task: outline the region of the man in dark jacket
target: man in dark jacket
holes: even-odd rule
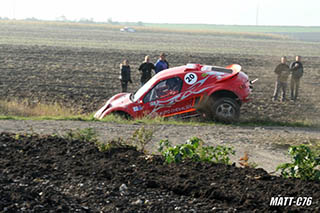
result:
[[[131,72],[129,64],[129,61],[128,60],[124,60],[122,64],[120,64],[120,76],[119,76],[121,84],[122,90],[122,92],[127,92],[127,88],[128,82],[132,83],[131,76]]]
[[[166,55],[165,53],[162,53],[161,52],[160,57],[156,63],[155,66],[155,73],[157,73],[161,71],[169,68],[169,64],[166,59]]]
[[[140,65],[139,70],[141,73],[141,86],[143,86],[147,81],[151,79],[152,74],[151,73],[153,69],[154,71],[155,67],[153,63],[150,63],[150,59],[148,55],[145,57],[145,61]]]
[[[300,79],[303,75],[303,66],[301,62],[301,56],[296,56],[296,61],[291,63],[290,65],[290,69],[292,73],[291,80],[291,100],[297,101],[296,100],[298,96],[298,92],[300,84]]]
[[[275,86],[274,94],[273,96],[273,100],[276,101],[280,92],[281,89],[282,91],[282,101],[286,101],[286,97],[287,81],[290,74],[290,70],[288,65],[287,64],[287,60],[285,56],[284,56],[282,57],[281,58],[281,63],[275,68],[274,72],[275,72],[277,76],[277,80]]]

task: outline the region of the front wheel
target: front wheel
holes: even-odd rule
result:
[[[128,113],[121,111],[118,111],[111,113],[115,116],[125,120],[131,120],[132,118]]]
[[[240,115],[240,107],[238,103],[234,99],[226,97],[222,97],[213,101],[212,108],[212,115],[214,120],[218,120],[218,121],[230,123],[230,122],[234,122],[238,120]]]

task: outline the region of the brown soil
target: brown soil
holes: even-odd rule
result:
[[[244,152],[248,152],[250,158],[249,162],[254,162],[260,167],[269,172],[273,172],[279,164],[291,161],[287,155],[288,146],[304,143],[305,144],[312,144],[319,143],[320,139],[320,131],[317,129],[285,127],[249,127],[218,125],[197,126],[183,125],[144,125],[145,128],[153,131],[153,137],[151,141],[147,146],[148,151],[157,153],[158,142],[163,139],[167,139],[175,145],[183,143],[195,136],[203,139],[206,144],[214,146],[219,145],[232,146],[237,154],[231,158],[232,162],[237,162],[239,158],[243,156]],[[0,132],[28,133],[65,135],[67,130],[73,130],[91,128],[98,132],[99,137],[99,141],[104,142],[121,137],[125,140],[131,137],[135,131],[143,126],[143,124],[123,124],[99,122],[65,121],[34,121],[28,120],[24,121],[14,120],[0,120]]]
[[[44,136],[32,135],[18,136],[14,134],[0,133],[0,195],[0,212],[138,212],[256,212],[319,212],[320,183],[287,179],[271,176],[262,169],[243,169],[219,164],[197,163],[188,161],[178,164],[167,165],[162,158],[156,156],[149,158],[132,148],[118,148],[102,153],[91,143],[80,141],[72,141],[54,136]],[[278,195],[293,197],[313,197],[312,205],[300,207],[294,205],[283,207],[269,207],[271,198]]]

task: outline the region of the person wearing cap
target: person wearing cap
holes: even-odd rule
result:
[[[154,64],[150,62],[150,58],[148,54],[146,57],[145,55],[145,59],[144,62],[140,65],[139,70],[141,73],[141,77],[140,82],[141,80],[141,86],[143,86],[147,81],[151,79],[152,75],[151,71],[155,69],[155,68]]]
[[[166,55],[165,53],[162,53],[161,52],[160,57],[156,63],[155,66],[155,73],[159,73],[161,71],[169,68],[169,64],[166,59]]]

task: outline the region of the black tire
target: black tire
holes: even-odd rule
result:
[[[214,120],[216,120],[222,122],[230,123],[233,122],[238,121],[238,120],[240,116],[240,106],[235,99],[234,99],[227,97],[223,97],[212,101],[211,113],[210,114]]]
[[[117,111],[112,113],[112,114],[116,116],[122,118],[120,119],[131,120],[132,118],[128,113],[121,111]]]

